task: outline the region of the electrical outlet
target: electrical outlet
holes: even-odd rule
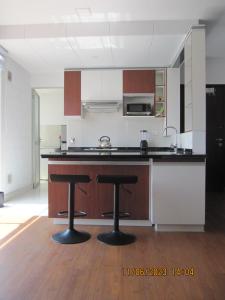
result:
[[[8,184],[11,184],[12,182],[12,174],[8,174],[7,179]]]

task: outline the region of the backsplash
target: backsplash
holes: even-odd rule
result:
[[[148,130],[150,139],[149,140],[149,146],[170,146],[171,142],[171,137],[163,137],[162,134],[164,122],[163,118],[132,117],[122,117],[120,112],[117,113],[104,114],[88,113],[86,114],[84,119],[71,119],[73,118],[67,120],[67,135],[69,146],[98,146],[99,143],[98,140],[102,135],[106,135],[110,136],[111,140],[112,146],[139,146],[140,142],[140,130],[144,129]],[[74,137],[76,142],[71,144],[70,139]]]
[[[40,121],[41,125],[67,125],[67,138],[68,146],[98,146],[98,139],[103,135],[108,135],[111,139],[112,146],[132,146],[137,147],[140,143],[140,130],[143,129],[149,130],[150,138],[149,146],[170,146],[171,142],[171,137],[163,137],[162,135],[165,118],[143,117],[123,117],[121,109],[120,111],[113,113],[93,113],[87,112],[83,119],[75,117],[64,117],[64,93],[62,88],[60,89],[38,89],[37,91],[40,96]],[[75,137],[75,143],[70,141]],[[51,112],[54,106],[54,114]]]

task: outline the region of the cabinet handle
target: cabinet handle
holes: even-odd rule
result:
[[[86,195],[88,194],[87,191],[80,187],[78,183],[78,189],[83,193]]]
[[[132,193],[133,192],[128,189],[123,186],[125,185],[121,185],[122,189],[126,191],[127,193],[132,194]]]

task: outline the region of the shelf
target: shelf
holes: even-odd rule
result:
[[[140,116],[142,115],[138,116],[129,116],[125,115],[124,117],[124,115],[121,117],[126,118],[155,118],[155,116],[154,115],[148,116]]]
[[[157,70],[155,74],[156,74],[155,79],[155,85],[158,86],[164,86],[165,84],[165,71],[163,70]]]

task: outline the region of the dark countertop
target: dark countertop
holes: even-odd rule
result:
[[[188,150],[178,149],[178,153],[172,152],[171,148],[163,147],[154,147],[148,148],[147,152],[141,152],[139,147],[113,147],[113,151],[97,149],[94,147],[73,147],[65,151],[61,151],[58,149],[54,152],[47,153],[40,156],[43,158],[47,158],[51,160],[77,160],[94,161],[92,160],[101,161],[136,161],[134,160],[143,161],[147,161],[150,159],[154,159],[154,161],[180,161],[201,162],[205,161],[206,154],[192,154],[192,150]]]

